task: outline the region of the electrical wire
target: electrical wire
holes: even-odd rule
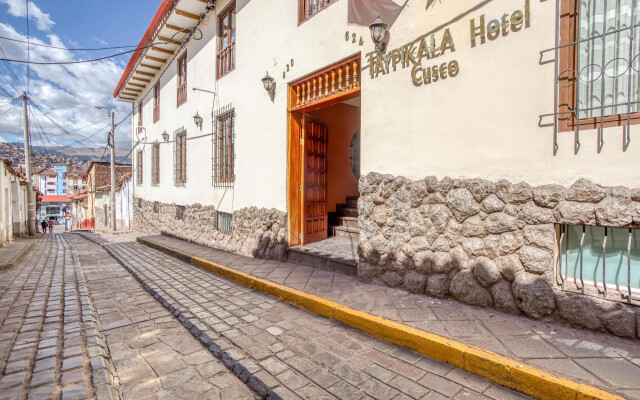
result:
[[[27,67],[27,92],[26,90],[27,95],[29,94],[30,86],[30,37],[29,14],[29,0],[25,0],[26,4],[26,19],[27,41],[27,62],[28,60]]]
[[[111,47],[93,48],[69,48],[57,46],[35,43],[31,43],[31,46],[36,46],[49,48],[56,49],[71,51],[94,51],[109,50],[118,49],[131,48],[138,47],[138,45],[116,46]],[[21,43],[28,43],[28,41],[1,36],[0,35],[0,39],[5,40]]]
[[[139,50],[146,49],[155,45],[171,43],[172,39],[166,42],[153,43],[140,47],[130,50],[106,56],[85,60],[72,61],[60,62],[46,62],[36,61],[32,62],[28,60],[22,60],[8,59],[5,54],[0,60],[9,63],[16,63],[36,65],[69,65],[87,63],[95,62],[117,57],[123,55],[135,52]],[[182,31],[189,29],[192,31],[188,35],[189,38],[194,30],[200,31],[201,36],[198,40],[202,39],[202,33],[197,27],[183,29]],[[174,36],[181,32],[180,30],[173,35]]]

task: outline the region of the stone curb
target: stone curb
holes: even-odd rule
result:
[[[27,245],[9,262],[9,264],[4,265],[0,265],[0,271],[10,269],[17,265],[28,252],[34,245],[36,243],[32,243]]]
[[[232,269],[208,260],[191,256],[145,239],[138,236],[137,241],[240,284],[260,291],[293,305],[319,315],[336,320],[377,338],[414,350],[423,355],[468,371],[503,386],[540,399],[549,400],[623,400],[623,398],[592,386],[575,382],[480,348],[462,343],[347,307],[338,303]]]
[[[134,277],[148,293],[166,309],[206,348],[217,358],[221,360],[223,364],[251,390],[265,400],[282,400],[282,398],[276,391],[269,389],[268,385],[259,378],[255,374],[251,374],[247,368],[225,351],[210,337],[205,333],[203,329],[195,324],[187,317],[182,312],[179,308],[173,305],[147,283],[134,270],[130,268],[110,249],[105,244],[86,235],[80,234],[84,238],[102,246],[118,263]]]

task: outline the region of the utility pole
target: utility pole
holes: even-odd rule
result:
[[[27,192],[27,204],[28,232],[29,236],[35,236],[36,231],[35,216],[35,196],[32,185],[31,166],[31,155],[29,131],[29,126],[27,102],[28,98],[24,90],[22,96],[23,116],[24,138],[25,162],[26,166]]]
[[[116,185],[115,162],[115,128],[114,121],[115,113],[111,110],[111,131],[110,135],[111,157],[111,190],[110,194],[111,208],[111,223],[112,231],[117,231],[116,216]]]

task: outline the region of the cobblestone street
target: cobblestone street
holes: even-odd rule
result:
[[[135,238],[92,236],[93,242],[74,234],[43,236],[17,266],[0,278],[1,297],[0,301],[1,399],[54,398],[70,399],[93,398],[178,398],[249,399],[269,396],[273,399],[364,399],[470,399],[474,398],[515,399],[524,397],[476,376],[378,340],[333,321],[299,309],[214,275],[138,243],[125,241]],[[149,293],[150,289],[183,312],[178,319]],[[144,289],[130,272],[149,283]],[[118,258],[128,271],[106,252],[105,248]],[[183,321],[195,321],[191,326]]]

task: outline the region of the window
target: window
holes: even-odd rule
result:
[[[160,118],[160,85],[158,81],[154,86],[153,90],[153,94],[154,116],[154,123],[158,121]]]
[[[138,104],[138,126],[142,126],[143,124],[143,105],[141,100]]]
[[[228,186],[232,184],[235,178],[234,171],[234,163],[235,155],[234,151],[235,133],[235,115],[234,110],[227,106],[218,114],[216,128],[213,138],[214,142],[214,186]]]
[[[179,128],[175,133],[174,162],[174,183],[177,187],[186,184],[187,179],[186,174],[187,163],[186,159],[187,143],[186,136],[186,132],[183,128]]]
[[[640,21],[640,0],[603,1],[599,0],[561,0],[560,41],[558,50],[560,63],[557,70],[557,79],[559,99],[557,107],[559,113],[558,118],[560,130],[593,129],[603,126],[618,126],[640,122],[640,115],[638,107],[639,95],[638,91],[639,81],[638,55],[640,47],[640,29],[633,29]]]
[[[232,231],[232,214],[230,213],[222,212],[218,211],[217,210],[216,215],[217,230],[228,233]]]
[[[180,220],[184,220],[185,216],[185,211],[186,207],[177,205],[176,208],[176,219]]]
[[[177,94],[177,105],[178,107],[183,104],[187,101],[187,56],[186,52],[178,59],[177,68],[178,68],[177,75],[177,80],[178,85]]]
[[[154,213],[158,213],[159,211],[159,203],[156,201],[154,201],[153,204],[153,211]]]
[[[142,185],[143,181],[143,150],[138,150],[136,160],[137,158],[136,167],[136,180],[138,185]]]
[[[338,0],[299,0],[299,22],[302,22],[308,19],[331,4],[335,3]]]
[[[151,162],[152,174],[152,185],[157,186],[160,182],[160,165],[159,161],[160,153],[160,144],[154,141],[152,149],[152,158]]]
[[[219,29],[218,34],[218,46],[219,52],[217,56],[217,77],[219,78],[231,72],[235,67],[235,50],[236,28],[236,7],[234,2],[226,11],[221,14],[218,25]]]
[[[597,288],[603,295],[605,287],[602,282],[606,282],[606,288],[620,294],[607,296],[612,299],[616,297],[626,299],[631,293],[632,299],[637,296],[631,292],[640,292],[640,229],[601,227],[603,226],[563,225],[561,229],[559,280],[565,290],[592,291]]]

